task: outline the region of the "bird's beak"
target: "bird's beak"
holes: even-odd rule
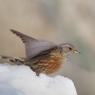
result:
[[[77,50],[72,51],[75,53],[81,53]]]

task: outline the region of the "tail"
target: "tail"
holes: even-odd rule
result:
[[[7,63],[15,65],[15,64],[18,65],[24,64],[24,62],[25,58],[22,58],[18,57],[20,58],[6,56],[0,55],[0,62],[3,63],[1,62],[6,63],[7,61]]]

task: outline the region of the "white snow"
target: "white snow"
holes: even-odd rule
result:
[[[59,76],[51,77],[50,77],[44,74],[40,74],[40,76],[36,76],[36,75],[29,67],[25,66],[15,66],[0,64],[0,95],[77,95],[75,87],[72,81],[72,80],[69,79],[63,76],[57,75]]]

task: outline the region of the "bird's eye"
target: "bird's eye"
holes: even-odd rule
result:
[[[72,50],[71,46],[70,48],[69,46],[69,50]]]

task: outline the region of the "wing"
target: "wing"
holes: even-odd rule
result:
[[[10,31],[11,31],[15,34],[20,37],[23,42],[23,43],[27,43],[31,40],[34,41],[38,41],[38,40],[32,37],[26,35],[17,31],[13,29],[10,29]]]
[[[11,31],[15,34],[20,37],[24,44],[25,44],[26,56],[28,59],[38,55],[39,54],[44,51],[52,48],[56,46],[57,45],[51,42],[42,40],[38,40],[32,37],[26,35],[15,30],[11,29]]]

